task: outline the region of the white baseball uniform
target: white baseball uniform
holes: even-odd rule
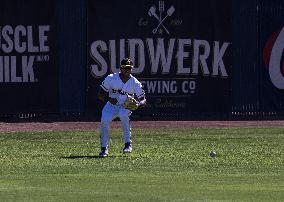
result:
[[[125,83],[120,79],[119,73],[115,73],[107,76],[100,86],[105,91],[109,93],[109,98],[115,98],[119,101],[114,105],[109,102],[107,102],[102,111],[101,126],[100,130],[101,134],[100,139],[102,147],[108,147],[108,133],[111,121],[117,117],[119,117],[121,121],[125,144],[127,142],[131,142],[131,130],[129,122],[129,117],[132,112],[122,106],[127,98],[127,94],[132,95],[136,95],[139,99],[145,97],[145,93],[143,89],[141,84],[134,76],[130,75],[130,79]]]

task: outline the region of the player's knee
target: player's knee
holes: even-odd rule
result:
[[[101,124],[104,125],[109,125],[111,121],[108,117],[102,117],[101,120]]]
[[[129,121],[129,115],[126,113],[120,113],[119,116],[120,120],[123,121]]]

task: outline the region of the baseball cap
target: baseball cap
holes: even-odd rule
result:
[[[124,68],[133,68],[133,64],[132,60],[128,58],[124,58],[121,62],[121,66]]]

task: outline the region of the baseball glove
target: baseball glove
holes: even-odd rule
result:
[[[139,103],[134,97],[128,96],[125,102],[124,103],[124,107],[127,109],[132,110],[136,110],[138,108],[139,104]]]

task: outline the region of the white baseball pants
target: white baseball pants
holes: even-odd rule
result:
[[[122,129],[124,137],[124,142],[131,142],[131,130],[129,120],[130,122],[129,116],[130,116],[132,112],[130,110],[126,109],[122,106],[117,105],[113,105],[109,102],[107,102],[102,111],[101,121],[100,132],[100,141],[101,147],[108,147],[109,137],[109,130],[111,121],[118,117],[120,118],[122,125]]]

